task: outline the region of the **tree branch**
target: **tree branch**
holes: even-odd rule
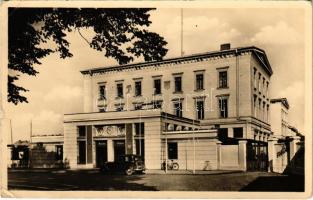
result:
[[[88,45],[92,45],[91,44],[81,33],[79,29],[80,28],[76,28],[80,36],[86,41]]]

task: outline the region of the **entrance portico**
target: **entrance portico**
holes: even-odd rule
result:
[[[99,167],[104,161],[113,161],[117,159],[119,155],[126,154],[136,154],[144,157],[145,163],[147,169],[159,169],[164,158],[162,154],[162,145],[164,138],[162,131],[182,131],[184,130],[189,132],[197,127],[199,123],[198,121],[185,118],[179,118],[169,114],[165,114],[159,109],[153,110],[139,110],[123,112],[88,113],[65,115],[64,122],[64,156],[69,162],[70,168],[90,168]],[[179,133],[176,139],[182,139],[188,135]]]

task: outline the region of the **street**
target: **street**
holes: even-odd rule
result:
[[[304,191],[304,177],[296,176],[290,176],[272,173],[262,172],[226,172],[207,174],[198,174],[194,175],[190,174],[141,174],[129,176],[116,174],[110,175],[102,174],[97,171],[92,170],[78,171],[62,171],[44,171],[40,172],[28,171],[9,171],[8,178],[8,184],[9,190],[82,190],[105,191],[121,190],[140,191]]]

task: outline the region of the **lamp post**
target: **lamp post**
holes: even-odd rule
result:
[[[168,152],[167,136],[167,129],[166,124],[167,114],[165,109],[165,118],[164,116],[165,120],[165,173],[167,173],[168,167],[167,168]],[[170,89],[170,81],[166,81],[164,85],[164,89],[166,90]],[[163,109],[163,105],[161,108],[161,112]],[[168,92],[165,92],[165,96],[167,93]],[[165,103],[164,105],[166,105]]]

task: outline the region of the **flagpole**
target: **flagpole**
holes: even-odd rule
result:
[[[32,122],[32,118],[30,121],[30,146],[32,143],[32,127],[33,129],[32,125],[33,127]]]
[[[183,8],[181,8],[181,56],[185,55],[184,54],[183,49]]]
[[[11,140],[11,144],[13,144],[13,136],[12,123],[12,119],[10,119],[10,132]]]

